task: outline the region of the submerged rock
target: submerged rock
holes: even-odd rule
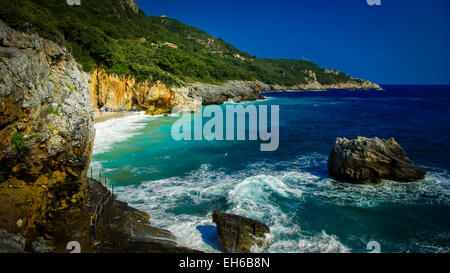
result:
[[[254,245],[260,248],[264,247],[266,233],[270,233],[270,229],[267,225],[251,219],[236,215],[215,211],[213,212],[213,222],[216,223],[218,236],[219,246],[222,251],[226,253],[250,253]]]
[[[0,253],[23,253],[25,248],[26,242],[25,238],[19,235],[13,234],[0,229]]]
[[[383,180],[389,180],[401,182],[412,182],[420,180],[424,178],[426,173],[423,169],[417,168],[412,161],[408,158],[404,149],[392,138],[386,139],[358,137],[357,139],[349,140],[345,138],[337,138],[334,148],[330,154],[328,160],[328,167],[330,175],[338,179],[352,183],[363,184],[379,183]]]

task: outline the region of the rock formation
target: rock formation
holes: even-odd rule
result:
[[[19,235],[9,233],[4,230],[0,230],[0,253],[23,253],[25,249],[25,246],[26,242],[25,238]]]
[[[175,106],[186,108],[186,111],[199,111],[195,100],[182,90],[175,92],[164,84],[160,82],[153,83],[149,81],[139,82],[135,77],[129,76],[120,76],[106,73],[103,69],[95,70],[91,73],[89,85],[91,92],[90,100],[95,109],[99,109],[103,107],[113,110],[133,110],[145,111],[149,114],[156,115],[170,113]]]
[[[124,4],[128,6],[128,7],[132,9],[133,12],[138,13],[139,9],[135,1],[136,0],[121,0],[120,2],[122,6],[122,8],[126,8],[122,5]]]
[[[140,211],[129,206],[125,203],[117,200],[100,182],[90,179],[89,184],[91,189],[91,194],[89,202],[89,210],[91,214],[99,213],[96,225],[97,240],[98,244],[94,246],[93,252],[108,253],[198,253],[198,251],[183,247],[178,246],[176,239],[169,231],[157,228],[150,225],[150,216],[146,213]]]
[[[178,92],[186,94],[202,102],[203,105],[215,105],[222,104],[230,100],[234,102],[249,101],[254,101],[262,98],[259,94],[259,92],[272,90],[271,86],[257,81],[229,81],[220,85],[206,84],[202,83],[186,84],[182,87],[173,89],[178,93]]]
[[[318,82],[313,72],[307,84],[292,86],[271,85],[256,81],[228,81],[220,85],[200,83],[181,83],[181,87],[170,87],[160,82],[153,83],[149,81],[139,82],[135,77],[129,76],[120,76],[106,73],[103,69],[93,70],[90,77],[91,102],[95,109],[99,109],[105,107],[111,110],[122,110],[126,111],[134,109],[147,112],[154,115],[170,113],[175,106],[179,107],[185,111],[191,111],[198,112],[200,109],[199,105],[215,105],[222,104],[228,101],[238,102],[247,101],[254,101],[262,98],[259,92],[285,90],[316,90],[339,89],[380,89],[380,86],[367,81],[359,81],[353,79],[345,83],[327,85],[323,85]]]
[[[308,83],[292,86],[272,85],[257,81],[228,81],[221,84],[189,83],[182,82],[180,87],[170,87],[161,82],[153,82],[149,81],[139,82],[134,76],[119,76],[105,72],[103,69],[97,69],[91,73],[89,82],[91,93],[90,101],[96,110],[105,107],[111,110],[136,110],[145,111],[149,114],[156,115],[170,113],[176,105],[185,111],[191,111],[198,112],[200,109],[200,104],[205,105],[215,105],[222,104],[228,101],[238,102],[247,101],[254,101],[262,98],[259,92],[286,90],[317,90],[340,89],[353,89],[364,90],[381,89],[379,85],[370,82],[366,80],[351,79],[347,82],[334,84],[321,84],[313,71],[307,71],[308,77],[304,80]],[[336,70],[326,69],[326,73],[333,74],[340,73]]]
[[[219,243],[219,246],[222,251],[226,253],[250,253],[253,247],[256,246],[260,248],[264,247],[266,240],[266,234],[270,233],[270,230],[268,226],[264,224],[251,219],[236,215],[215,211],[213,212],[213,222],[216,223]]]
[[[151,226],[148,215],[118,201],[101,183],[87,178],[94,137],[93,118],[93,108],[90,103],[89,86],[89,76],[83,72],[66,49],[48,40],[41,39],[38,35],[21,33],[8,27],[0,21],[0,209],[0,252],[70,252],[66,248],[68,242],[75,241],[81,245],[81,252],[190,252],[194,251],[177,245],[175,238],[171,233]],[[95,229],[98,241],[94,241],[92,219],[96,219]]]
[[[401,182],[411,182],[423,179],[426,173],[423,169],[417,168],[411,160],[407,156],[405,151],[393,138],[385,140],[377,138],[370,139],[363,137],[358,137],[357,139],[349,140],[345,138],[337,138],[334,149],[330,153],[328,161],[328,167],[330,174],[337,179],[353,183],[363,184],[378,183],[384,180],[389,180]]]
[[[82,71],[67,50],[48,40],[44,40],[33,34],[28,35],[11,29],[0,21],[0,114],[0,227],[10,232],[21,234],[27,239],[39,234],[54,234],[66,233],[73,218],[78,217],[80,213],[78,205],[82,203],[87,189],[84,181],[89,163],[94,137],[92,106],[89,101],[88,75]]]
[[[314,71],[309,70],[304,72],[309,76],[305,78],[306,83],[294,86],[274,86],[275,90],[327,90],[342,89],[365,90],[377,90],[382,88],[378,84],[370,82],[371,81],[351,78],[347,81],[338,83],[331,84],[327,84],[319,82]],[[340,73],[339,71],[332,69],[325,69],[325,73],[332,74],[336,75]]]

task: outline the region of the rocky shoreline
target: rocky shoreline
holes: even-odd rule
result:
[[[0,147],[0,247],[2,252],[50,252],[67,253],[67,243],[74,241],[78,242],[84,252],[194,252],[192,250],[178,246],[175,238],[170,232],[150,226],[148,214],[139,211],[116,199],[101,183],[87,178],[95,133],[93,109],[90,100],[89,77],[75,61],[66,49],[35,34],[25,34],[11,29],[0,21],[0,67],[2,74],[0,81],[0,134],[1,138]],[[97,220],[96,225],[97,242],[93,237],[93,219]]]
[[[76,242],[80,248],[76,250],[85,253],[201,253],[199,251],[179,246],[175,238],[169,231],[153,227],[150,223],[150,216],[145,213],[131,207],[127,204],[117,200],[113,194],[100,182],[89,178],[89,196],[79,208],[81,213],[92,218],[81,217],[75,218],[71,224],[73,228],[67,231],[66,236],[51,237],[47,235],[33,239],[28,239],[18,234],[9,233],[0,229],[0,253],[46,253],[50,252],[61,253],[70,253],[69,242]]]
[[[0,21],[0,68],[2,72],[0,79],[0,152],[0,212],[1,248],[13,245],[14,251],[67,253],[67,242],[76,241],[82,246],[82,252],[198,252],[191,249],[178,246],[176,239],[169,231],[159,229],[150,225],[148,214],[139,211],[118,200],[98,182],[87,177],[95,134],[93,108],[107,107],[113,110],[145,110],[149,114],[162,114],[170,112],[174,106],[180,106],[186,111],[197,111],[200,104],[220,104],[231,100],[235,102],[259,100],[261,91],[294,89],[298,90],[321,89],[371,89],[380,87],[368,82],[352,81],[344,85],[323,86],[313,80],[307,85],[288,88],[255,82],[230,81],[221,85],[201,84],[186,84],[177,88],[170,88],[161,83],[138,83],[134,77],[109,75],[99,69],[90,75],[82,71],[81,67],[73,58],[67,49],[33,34],[26,34],[13,30]],[[97,238],[93,238],[94,227]]]
[[[96,242],[93,242],[93,252],[106,253],[201,253],[199,251],[179,246],[175,237],[170,231],[157,228],[150,224],[150,215],[129,206],[125,203],[117,200],[111,192],[98,181],[90,179],[91,197],[89,203],[89,209],[90,213],[95,215],[96,211],[100,213],[96,222]],[[93,236],[91,228],[91,237]]]
[[[199,111],[201,105],[216,105],[225,103],[229,101],[238,103],[244,101],[254,101],[262,98],[260,92],[288,90],[304,91],[309,90],[341,90],[345,89],[358,90],[378,90],[382,88],[379,85],[366,80],[352,79],[347,82],[343,83],[325,85],[318,82],[313,72],[307,84],[292,86],[272,85],[257,81],[229,81],[222,84],[190,83],[181,83],[181,87],[170,87],[161,82],[153,83],[147,81],[143,82],[138,82],[136,78],[129,76],[119,76],[106,73],[104,70],[100,69],[91,73],[89,84],[91,92],[90,100],[95,109],[99,109],[103,107],[113,110],[124,111],[134,110],[147,111],[148,114],[157,115],[170,113],[174,107],[178,107],[184,111]]]

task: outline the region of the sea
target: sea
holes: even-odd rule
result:
[[[96,138],[89,176],[105,181],[118,199],[150,214],[151,225],[169,230],[176,236],[180,245],[208,252],[219,252],[215,225],[212,221],[212,212],[216,210],[241,215],[268,224],[272,233],[267,236],[268,248],[253,251],[276,253],[311,253],[348,252],[365,253],[375,251],[394,253],[450,252],[450,86],[384,85],[382,90],[359,91],[345,90],[313,91],[284,91],[263,93],[265,100],[221,105],[222,110],[228,105],[279,106],[279,146],[276,151],[262,152],[259,145],[265,141],[241,140],[228,141],[216,140],[175,140],[171,133],[172,126],[181,118],[173,115],[154,117],[139,113],[95,124]],[[375,185],[355,185],[334,180],[328,173],[327,159],[337,137],[355,138],[359,136],[386,138],[394,137],[415,164],[427,171],[426,179],[412,183],[399,183],[388,181]]]

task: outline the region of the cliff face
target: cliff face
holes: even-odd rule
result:
[[[309,77],[306,79],[307,83],[294,86],[272,85],[257,81],[229,81],[220,85],[206,84],[202,83],[184,84],[183,87],[172,89],[177,93],[182,93],[194,98],[204,104],[202,105],[221,104],[230,101],[236,102],[247,101],[253,101],[261,98],[260,93],[270,91],[293,90],[299,91],[304,90],[323,90],[344,89],[367,90],[378,89],[382,88],[378,84],[372,83],[366,80],[350,79],[349,81],[335,84],[323,84],[318,81],[314,72],[309,71]],[[338,73],[338,71],[332,70],[327,70],[327,73]]]
[[[378,84],[370,82],[371,81],[352,78],[346,81],[337,83],[331,84],[324,83],[319,81],[315,72],[310,70],[306,71],[307,76],[305,79],[306,83],[293,86],[273,85],[271,87],[272,90],[326,90],[343,89],[366,90],[374,90],[382,88]],[[325,69],[326,74],[334,75],[338,75],[340,72],[336,70],[332,69]]]
[[[120,4],[121,3],[123,8],[124,8],[123,4],[124,4],[130,7],[133,11],[133,12],[138,13],[138,7],[135,1],[133,0],[120,0]]]
[[[38,35],[21,33],[9,28],[0,21],[0,207],[0,252],[68,252],[66,246],[69,241],[79,241],[82,252],[190,252],[195,250],[179,247],[174,236],[168,231],[150,226],[149,215],[132,208],[116,199],[100,182],[86,178],[95,134],[93,127],[93,112],[89,90],[89,75],[83,72],[67,50],[50,41],[41,39]],[[135,83],[129,78],[120,79],[111,77],[109,81],[100,81],[100,86],[115,86],[124,102],[124,106],[133,104],[125,100],[130,97],[145,104],[159,99],[162,105],[169,105],[174,98],[173,92],[160,84],[138,88],[132,92],[127,87]],[[92,232],[94,227],[91,220],[95,220],[96,243]],[[96,73],[101,78],[102,74]]]
[[[263,83],[259,81],[229,81],[219,85],[200,83],[182,83],[182,87],[169,87],[160,82],[152,83],[147,81],[139,83],[136,78],[129,76],[120,76],[109,74],[100,69],[93,72],[90,79],[91,98],[91,102],[95,109],[99,109],[103,107],[113,110],[129,110],[133,109],[138,110],[145,111],[149,114],[161,114],[170,113],[173,107],[178,106],[185,111],[200,111],[199,105],[200,101],[203,105],[221,104],[230,100],[234,102],[249,101],[253,101],[261,98],[259,93],[266,91],[291,90],[317,90],[340,89],[350,89],[363,90],[380,89],[379,85],[370,82],[366,80],[351,79],[346,82],[331,84],[323,84],[318,81],[314,72],[309,71],[309,76],[305,79],[307,83],[294,86],[271,85]],[[328,68],[325,72],[335,74],[340,72]]]
[[[160,82],[152,83],[147,81],[143,82],[138,82],[136,78],[129,76],[120,76],[106,73],[103,69],[92,71],[90,78],[90,84],[91,96],[90,100],[95,109],[99,109],[103,107],[113,110],[133,110],[147,111],[148,114],[160,114],[171,113],[173,106],[179,106],[194,110],[194,99],[184,92],[180,91],[176,92]]]
[[[173,89],[177,92],[187,94],[197,100],[202,102],[203,105],[210,105],[221,104],[230,101],[236,102],[247,101],[253,101],[261,98],[259,94],[260,92],[273,90],[272,86],[256,81],[229,81],[220,85],[207,84],[201,83],[187,84],[182,87]]]
[[[79,206],[83,202],[87,189],[84,181],[89,163],[94,137],[92,106],[89,101],[88,75],[82,71],[67,50],[50,41],[41,39],[36,35],[27,35],[10,29],[0,21],[0,150],[0,228],[30,238],[38,234],[53,236],[64,233],[71,224],[71,220],[80,216]]]

